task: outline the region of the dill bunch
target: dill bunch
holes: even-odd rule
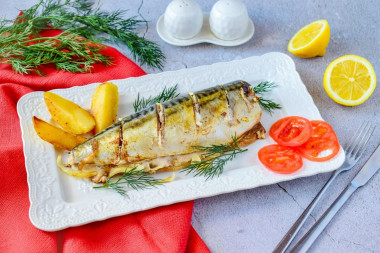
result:
[[[101,11],[99,7],[93,8],[90,0],[42,0],[25,11],[15,20],[0,20],[0,62],[12,65],[13,70],[22,74],[27,74],[34,72],[41,75],[40,66],[52,64],[58,69],[73,72],[89,72],[95,63],[101,63],[107,66],[112,65],[112,58],[101,54],[105,46],[98,44],[103,42],[120,43],[125,44],[131,52],[133,58],[143,65],[145,64],[152,67],[162,69],[165,58],[158,45],[136,34],[135,30],[146,21],[139,20],[135,17],[125,18],[126,11],[120,10],[112,12]],[[66,31],[55,37],[43,37],[39,34],[44,30],[60,29]]]

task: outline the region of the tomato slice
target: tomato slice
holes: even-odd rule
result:
[[[326,122],[318,120],[313,120],[315,121],[311,121],[312,129],[312,133],[310,139],[305,143],[301,146],[297,148],[306,159],[313,161],[321,162],[326,161],[336,156],[340,150],[340,146],[336,135],[332,127]]]
[[[285,174],[289,174],[299,170],[303,165],[302,156],[297,150],[290,147],[281,146],[281,145],[274,144],[272,145],[266,146],[259,150],[258,155],[259,159],[264,166],[270,170],[278,173]]]
[[[286,117],[274,123],[270,129],[269,134],[277,143],[281,145],[290,147],[299,146],[303,144],[311,137],[312,129],[311,122],[307,119],[302,117],[296,116],[289,116],[291,117]]]

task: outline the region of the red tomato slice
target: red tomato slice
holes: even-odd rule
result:
[[[334,157],[338,154],[340,147],[337,137],[331,126],[326,122],[318,120],[313,120],[315,121],[311,121],[312,127],[312,134],[309,140],[301,146],[297,148],[305,158],[309,160],[314,161],[321,162],[326,161]]]
[[[310,122],[312,126],[312,133],[311,137],[316,138],[327,138],[337,140],[337,137],[334,131],[331,126],[327,122],[319,120],[312,120]]]
[[[311,136],[312,128],[310,121],[305,118],[297,116],[289,116],[291,117],[286,117],[274,123],[270,129],[269,134],[278,144],[285,146],[291,146],[289,147],[299,146],[306,142]]]
[[[259,150],[258,155],[259,159],[264,166],[270,170],[278,173],[285,174],[289,174],[294,172],[298,170],[303,166],[302,155],[296,150],[292,148],[275,144],[273,145],[266,146]]]

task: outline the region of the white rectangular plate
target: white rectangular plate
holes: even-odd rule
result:
[[[304,167],[299,171],[290,175],[276,174],[263,167],[258,161],[257,152],[263,146],[274,143],[270,138],[258,141],[249,146],[249,150],[230,162],[221,176],[207,181],[202,177],[193,177],[177,171],[175,181],[153,188],[138,191],[134,190],[128,190],[129,197],[124,197],[111,190],[103,189],[93,189],[93,184],[89,180],[75,178],[62,173],[56,165],[56,159],[58,152],[52,145],[40,139],[33,128],[32,115],[51,122],[51,117],[48,112],[43,99],[43,92],[33,92],[22,97],[19,101],[17,107],[21,125],[30,201],[31,203],[29,215],[32,223],[41,230],[54,231],[69,227],[165,205],[200,198],[256,187],[330,171],[338,168],[344,160],[344,152],[340,152],[337,157],[327,162],[317,163],[304,160]],[[264,80],[273,81],[279,86],[267,95],[281,105],[282,109],[277,111],[272,115],[263,111],[262,124],[268,130],[273,123],[280,118],[291,115],[303,116],[309,119],[322,119],[318,110],[296,71],[293,61],[286,54],[276,53],[270,53],[262,56],[256,56],[237,61],[218,63],[212,65],[148,75],[140,77],[111,81],[119,87],[119,117],[123,117],[133,112],[132,104],[138,93],[145,96],[158,94],[166,86],[179,85],[179,91],[183,93],[200,90],[213,86],[240,79],[255,85]],[[90,106],[93,93],[98,84],[92,84],[85,86],[56,90],[52,91],[88,109]],[[164,178],[171,173],[157,173],[156,177]]]

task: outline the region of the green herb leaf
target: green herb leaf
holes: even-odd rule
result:
[[[90,72],[94,63],[101,63],[107,66],[112,64],[111,58],[102,54],[105,47],[98,42],[111,42],[125,44],[131,52],[132,56],[142,64],[146,64],[152,67],[162,69],[165,57],[157,44],[137,35],[135,31],[141,24],[146,24],[146,21],[139,20],[135,17],[125,18],[126,11],[119,10],[112,12],[101,11],[99,7],[93,8],[90,0],[43,0],[24,11],[15,21],[2,19],[0,23],[0,62],[12,65],[13,70],[22,74],[28,74],[34,72],[42,74],[40,69],[41,65],[54,64],[57,69],[73,72]],[[66,31],[55,37],[41,37],[41,32],[53,29],[60,29]]]
[[[239,154],[247,151],[249,149],[241,149],[238,145],[236,135],[232,139],[232,145],[227,145],[219,144],[221,145],[201,146],[195,146],[196,149],[203,153],[204,160],[200,161],[193,161],[190,165],[183,169],[187,174],[191,173],[195,176],[204,176],[208,179],[211,179],[216,176],[219,176],[223,173],[225,165],[230,161],[231,161]]]
[[[271,100],[266,99],[264,98],[260,98],[259,101],[259,103],[263,109],[267,111],[271,114],[272,114],[275,109],[281,109],[281,106],[277,103],[276,103]]]
[[[278,86],[273,82],[266,81],[259,83],[257,86],[253,87],[253,91],[254,90],[256,95],[259,95],[268,92]],[[280,104],[274,102],[274,101],[261,97],[260,96],[259,103],[263,109],[267,111],[271,114],[272,114],[275,109],[281,109],[281,108]]]
[[[124,196],[128,196],[127,191],[127,187],[133,188],[133,189],[137,190],[162,184],[165,182],[161,179],[157,179],[153,178],[149,172],[143,170],[137,169],[137,166],[129,170],[127,168],[124,172],[116,181],[112,178],[107,179],[105,183],[101,186],[96,186],[93,188],[97,189],[104,188],[108,189],[112,189]]]
[[[268,92],[274,88],[278,86],[273,82],[268,81],[264,81],[262,82],[261,82],[252,89],[254,90],[256,94],[260,94]]]
[[[134,102],[133,105],[135,112],[137,112],[141,110],[157,103],[161,103],[175,98],[179,96],[179,95],[178,91],[177,93],[178,85],[177,83],[175,86],[168,88],[165,86],[162,92],[156,96],[152,97],[152,96],[147,97],[149,98],[144,98],[140,97],[140,93],[137,94],[137,98]]]

